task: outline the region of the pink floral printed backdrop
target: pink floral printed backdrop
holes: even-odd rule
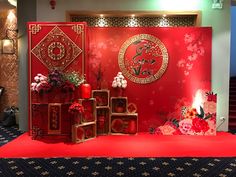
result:
[[[160,79],[148,84],[138,84],[133,82],[126,78],[128,85],[124,93],[128,98],[128,101],[137,105],[139,118],[138,121],[138,126],[139,132],[148,131],[150,127],[156,127],[164,125],[167,120],[175,119],[180,120],[182,116],[182,110],[183,106],[189,107],[193,104],[195,96],[198,90],[207,91],[211,90],[211,59],[212,37],[212,29],[209,27],[168,27],[164,28],[154,27],[135,28],[123,27],[118,28],[106,27],[108,28],[88,27],[89,49],[88,59],[86,64],[88,68],[87,76],[88,80],[92,85],[92,89],[97,89],[99,84],[103,88],[107,88],[111,90],[111,96],[115,96],[115,90],[111,87],[113,79],[120,70],[118,63],[118,53],[123,43],[129,38],[138,34],[149,34],[154,36],[160,40],[165,46],[168,52],[168,66],[165,72]]]
[[[153,127],[152,132],[153,134],[166,135],[216,135],[216,111],[217,95],[210,92],[205,93],[204,95],[202,91],[201,95],[202,101],[202,110],[200,111],[195,108],[189,107],[190,108],[185,107],[185,110],[182,110],[182,114],[181,119],[175,120],[167,120],[165,124],[158,127],[157,128]]]

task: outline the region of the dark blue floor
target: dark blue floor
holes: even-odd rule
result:
[[[22,176],[26,177],[41,176],[85,176],[123,176],[125,177],[130,176],[135,177],[149,176],[162,177],[162,176],[179,177],[236,177],[236,158],[113,158],[44,158],[37,159],[35,158],[22,158],[20,159],[0,159],[0,176]]]
[[[106,177],[110,176],[114,177],[116,176],[121,177],[141,177],[145,176],[162,177],[236,177],[236,157],[226,158],[205,158],[188,157],[184,158],[12,158],[14,159],[6,158],[0,158],[0,177],[14,177],[16,176],[29,177],[48,176],[53,177],[76,176],[82,177],[99,176]],[[13,127],[7,128],[0,126],[0,138],[1,146],[7,143],[23,133],[16,128],[18,127]]]
[[[1,146],[7,143],[16,138],[23,133],[23,132],[19,130],[17,126],[7,127],[3,127],[0,123],[0,146]]]

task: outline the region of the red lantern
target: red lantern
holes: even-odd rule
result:
[[[81,84],[81,98],[86,99],[91,98],[91,85],[87,83],[83,83],[85,84]]]
[[[50,0],[51,9],[55,9],[56,4],[56,0]]]

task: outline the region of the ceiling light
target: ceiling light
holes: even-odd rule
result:
[[[17,0],[8,0],[8,2],[12,5],[16,7],[17,5]]]
[[[0,0],[0,11],[10,10],[11,9],[15,8],[15,6],[11,4],[10,3],[8,0]]]

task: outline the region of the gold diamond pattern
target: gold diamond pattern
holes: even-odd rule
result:
[[[52,70],[57,69],[62,71],[68,66],[82,53],[82,49],[77,46],[58,26],[55,26],[38,44],[30,51],[50,70]]]

